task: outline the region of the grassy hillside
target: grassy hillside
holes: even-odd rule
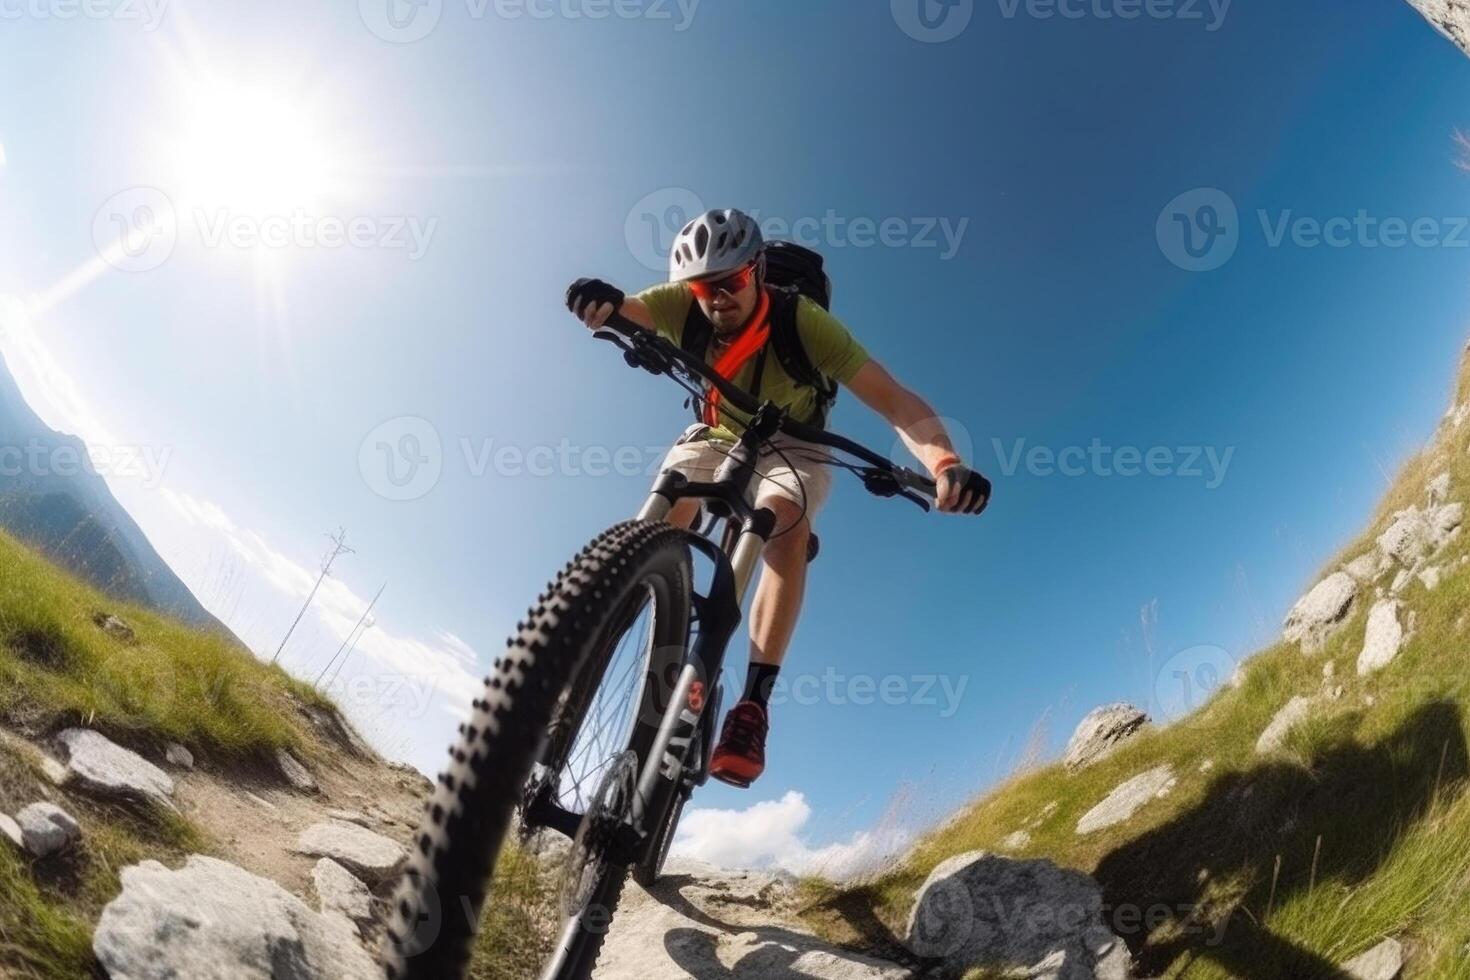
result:
[[[1393,664],[1366,679],[1355,673],[1373,591],[1361,590],[1347,623],[1316,656],[1279,642],[1247,661],[1243,684],[1223,689],[1194,715],[1140,736],[1094,767],[1069,775],[1059,764],[1020,775],[972,805],[921,841],[901,866],[869,885],[816,894],[809,921],[830,938],[890,950],[899,944],[915,890],[940,860],[975,848],[1003,852],[1002,839],[1026,827],[1032,839],[1018,856],[1047,858],[1094,875],[1104,887],[1114,926],[1140,959],[1140,976],[1211,980],[1224,977],[1283,978],[1342,977],[1336,965],[1391,935],[1406,942],[1409,978],[1470,978],[1470,758],[1465,731],[1470,705],[1470,564],[1455,565],[1470,549],[1468,528],[1434,560],[1447,574],[1432,592],[1416,579],[1399,596],[1417,618],[1414,632]],[[1470,499],[1470,423],[1444,424],[1429,447],[1406,464],[1368,529],[1328,565],[1323,574],[1371,549],[1396,510],[1424,502],[1426,482],[1443,471],[1452,473],[1450,500]],[[1178,785],[1121,825],[1084,836],[1076,834],[1077,820],[1122,781],[1165,762],[1173,766]],[[1282,753],[1258,756],[1254,743],[1276,713],[1293,695],[1316,695],[1341,684],[1341,698],[1323,697],[1312,718],[1292,732]],[[1466,360],[1453,404],[1470,403],[1470,361]],[[1335,676],[1323,681],[1328,661]]]
[[[209,836],[180,817],[161,814],[141,816],[126,808],[69,795],[62,800],[42,773],[42,756],[34,744],[66,726],[86,725],[151,758],[159,758],[164,742],[181,742],[209,766],[248,767],[265,761],[276,747],[287,747],[309,760],[324,750],[298,722],[292,701],[327,706],[314,692],[218,634],[193,630],[140,608],[122,606],[74,580],[0,532],[0,812],[10,813],[41,798],[60,801],[83,825],[82,843],[61,857],[34,864],[8,846],[0,846],[0,976],[75,980],[92,974],[91,924],[118,889],[118,870],[145,857],[169,861],[188,853],[212,851]],[[97,625],[103,612],[119,617],[134,631],[132,639],[120,639]]]

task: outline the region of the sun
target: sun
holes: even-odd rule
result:
[[[330,144],[324,120],[309,101],[287,90],[236,82],[208,82],[189,93],[171,149],[179,196],[188,206],[265,217],[318,208],[333,193],[342,162]]]

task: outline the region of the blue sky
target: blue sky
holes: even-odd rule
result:
[[[776,706],[770,772],[748,793],[711,787],[684,846],[732,861],[817,861],[940,815],[1025,759],[1039,729],[1054,752],[1088,708],[1119,699],[1177,711],[1180,666],[1204,679],[1273,637],[1282,613],[1371,509],[1393,469],[1437,424],[1469,319],[1470,177],[1455,168],[1454,130],[1470,126],[1470,63],[1403,3],[1383,1],[1157,5],[1163,15],[1122,19],[1127,0],[1053,6],[994,0],[926,8],[944,41],[916,39],[918,2],[427,1],[388,21],[382,3],[103,4],[69,19],[60,0],[31,0],[0,31],[0,306],[4,353],[41,415],[110,454],[154,461],[108,474],[115,490],[186,579],[259,653],[272,653],[339,524],[354,547],[285,652],[288,667],[314,678],[383,581],[388,588],[338,694],[384,749],[431,769],[478,677],[546,577],[598,530],[636,510],[657,452],[686,422],[676,388],[624,369],[610,347],[591,342],[558,307],[566,282],[591,273],[635,288],[655,281],[672,209],[733,204],[805,234],[830,257],[838,312],[875,355],[949,417],[997,484],[995,507],[979,522],[922,515],[843,480],[819,526],[825,542],[787,672],[842,695]],[[848,396],[833,424],[886,451],[896,439]],[[849,678],[901,676],[906,704],[855,704]],[[427,461],[403,487],[389,477],[381,443]],[[1335,220],[1346,237],[1314,245],[1311,223]],[[1154,474],[1130,475],[1126,447],[1153,456]],[[1397,248],[1389,218],[1419,230]],[[895,793],[917,802],[884,821]]]

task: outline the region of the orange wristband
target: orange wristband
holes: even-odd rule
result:
[[[943,457],[935,466],[933,470],[933,475],[937,478],[947,470],[958,465],[962,465],[962,461],[958,455],[953,453],[949,453]]]

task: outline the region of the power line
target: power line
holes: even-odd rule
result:
[[[288,629],[271,661],[272,665],[276,663],[295,629],[309,607],[321,584],[328,575],[335,560],[343,554],[352,554],[355,550],[345,545],[346,535],[345,528],[339,528],[337,535],[329,537],[333,544],[333,549],[324,562],[320,574],[297,615]]]
[[[366,608],[357,622],[317,678],[315,684],[320,687],[322,679],[337,660],[338,656],[342,654],[344,649],[347,649],[347,656],[350,656],[349,640],[354,648],[358,637],[358,631],[367,619],[386,588],[386,580]],[[345,657],[343,663],[347,662]]]

